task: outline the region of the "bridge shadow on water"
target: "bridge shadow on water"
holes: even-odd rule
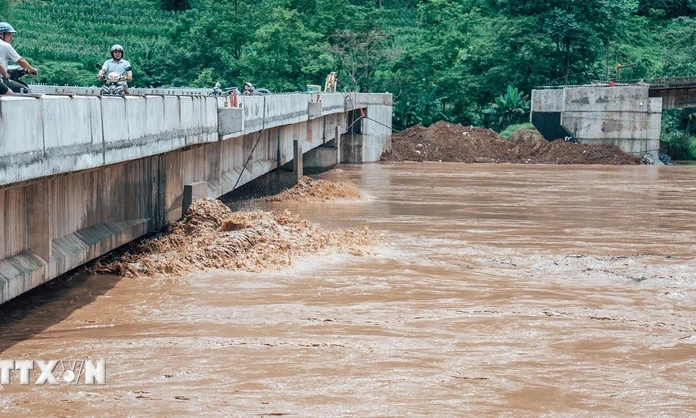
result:
[[[18,343],[28,340],[69,317],[72,313],[90,304],[113,288],[122,278],[117,276],[88,274],[83,268],[78,268],[13,299],[0,305],[0,360],[3,353]],[[234,210],[253,204],[254,200],[276,194],[294,185],[298,177],[284,168],[264,175],[247,183],[232,192],[220,197],[220,200]],[[141,240],[137,240],[109,253],[105,257],[114,256],[127,249],[131,249]],[[147,239],[149,234],[141,238]]]
[[[2,354],[16,344],[32,338],[50,327],[59,323],[68,317],[74,312],[91,303],[98,297],[103,295],[115,286],[123,278],[110,275],[90,275],[83,271],[72,271],[13,299],[0,305],[0,359],[4,358]]]

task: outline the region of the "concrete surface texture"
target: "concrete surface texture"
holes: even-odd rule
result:
[[[0,100],[0,118],[8,123],[0,123],[0,186],[58,174],[93,168],[172,151],[190,145],[217,141],[217,106],[214,98],[179,96],[151,96],[118,98],[114,97],[60,96],[42,96],[38,98],[4,97]]]
[[[378,161],[382,151],[391,141],[391,94],[324,95],[295,94],[240,97],[237,108],[231,108],[229,99],[203,96],[130,96],[125,98],[84,96],[4,97],[0,99],[0,117],[7,122],[0,125],[0,304],[122,245],[181,218],[184,207],[200,197],[218,197],[270,172],[279,172],[272,180],[292,185],[305,167],[314,172],[331,168],[340,161],[361,163]],[[348,125],[348,112],[359,108],[368,117],[358,121],[360,133],[351,145],[354,152],[343,157],[340,140]]]
[[[620,87],[583,87],[542,90],[533,90],[532,95],[532,110],[530,118],[540,132],[549,140],[559,139],[548,137],[550,131],[555,137],[560,132],[566,132],[568,136],[572,136],[582,143],[606,143],[618,145],[624,152],[640,155],[648,154],[656,158],[659,153],[659,144],[661,128],[662,99],[649,97],[649,86],[622,86]],[[561,125],[557,128],[548,125],[554,123]]]

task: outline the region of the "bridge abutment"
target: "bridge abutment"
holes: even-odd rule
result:
[[[578,87],[558,89],[536,90],[532,91],[532,109],[530,119],[540,133],[548,140],[554,140],[567,136],[571,136],[581,143],[599,143],[616,145],[625,152],[638,156],[649,155],[657,160],[659,153],[662,106],[662,98],[649,97],[649,88],[645,86],[620,86],[618,87]]]

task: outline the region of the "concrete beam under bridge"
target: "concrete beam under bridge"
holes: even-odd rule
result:
[[[0,304],[114,249],[180,218],[184,206],[201,197],[218,197],[283,166],[294,167],[289,174],[296,180],[303,168],[313,164],[313,170],[330,168],[327,160],[362,163],[379,161],[382,150],[391,143],[391,94],[321,94],[289,94],[238,98],[241,106],[231,109],[228,99],[203,96],[151,96],[115,98],[53,96],[0,98],[0,218]],[[359,141],[348,145],[361,151],[352,157],[339,156],[341,136],[348,125],[348,114],[355,109],[362,109],[372,118],[359,121]]]
[[[640,157],[647,154],[658,160],[661,126],[662,98],[649,96],[649,88],[645,86],[595,87],[575,87],[556,89],[533,90],[532,95],[531,122],[548,141],[570,136],[582,143],[596,143],[615,144],[624,151]]]
[[[691,86],[665,87],[650,86],[649,94],[651,98],[661,98],[663,110],[671,109],[690,108],[696,107],[696,85]]]

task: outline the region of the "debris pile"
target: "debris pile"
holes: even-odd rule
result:
[[[270,197],[266,199],[267,201],[278,202],[294,202],[317,201],[325,201],[335,199],[362,199],[363,195],[357,187],[350,183],[342,182],[331,182],[323,180],[314,180],[309,177],[304,176],[299,179],[298,184],[276,195]]]
[[[240,269],[248,271],[261,271],[267,269],[278,269],[292,264],[293,258],[323,251],[334,252],[346,252],[360,256],[374,243],[370,229],[328,231],[304,219],[299,215],[288,211],[273,213],[263,211],[243,212],[233,212],[226,206],[216,199],[203,199],[193,203],[184,219],[171,225],[166,232],[153,238],[142,241],[130,251],[117,256],[113,260],[102,259],[91,269],[95,272],[116,274],[127,277],[146,276],[179,276],[190,273],[218,269]]]
[[[625,153],[615,145],[601,144],[582,144],[559,140],[549,142],[540,137],[536,131],[516,133],[509,142],[492,130],[447,123],[441,121],[427,128],[417,125],[392,136],[392,150],[382,155],[382,161],[431,161],[477,163],[515,163],[538,164],[590,164],[635,165],[641,164],[640,156],[633,156]]]

